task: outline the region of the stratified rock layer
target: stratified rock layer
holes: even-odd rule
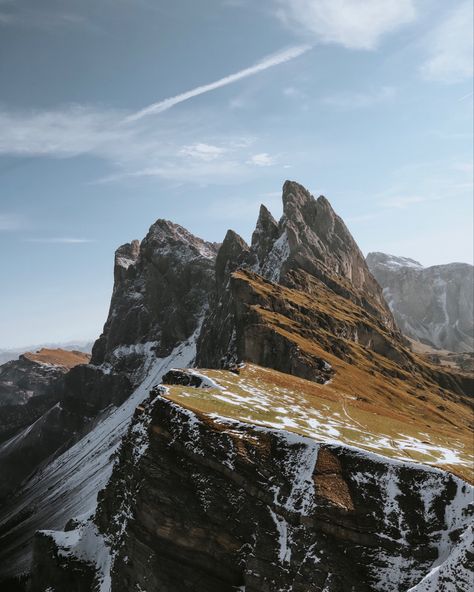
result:
[[[86,562],[74,572],[73,566],[80,562],[81,537],[95,530],[108,557],[97,566],[96,583],[110,582],[111,591],[156,590],[163,592],[273,592],[280,589],[295,592],[403,592],[418,584],[437,561],[456,563],[460,578],[469,578],[469,562],[457,548],[468,526],[472,487],[447,473],[407,463],[396,462],[357,450],[335,445],[324,445],[296,434],[198,414],[164,399],[157,390],[154,399],[139,408],[108,486],[101,496],[94,522],[82,527],[68,540],[60,533],[45,533],[38,536],[33,592],[50,587],[63,591],[64,576],[77,592],[91,589],[81,584],[91,567]],[[445,590],[469,590],[447,578]]]

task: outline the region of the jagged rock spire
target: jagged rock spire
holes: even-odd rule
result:
[[[225,238],[218,252],[216,260],[216,281],[219,291],[225,282],[226,277],[236,269],[243,261],[244,255],[249,253],[249,247],[243,238],[234,231],[229,229],[226,234]]]
[[[258,262],[263,262],[270,251],[274,243],[277,239],[280,233],[278,224],[266,206],[262,204],[260,207],[259,215],[256,226],[252,236],[252,240],[251,244],[252,250],[255,254]]]

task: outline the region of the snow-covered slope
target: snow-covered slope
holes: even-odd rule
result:
[[[120,407],[105,412],[91,431],[76,444],[37,473],[0,513],[0,532],[4,533],[0,538],[2,576],[16,575],[29,569],[31,560],[31,539],[38,529],[62,529],[71,518],[90,515],[95,511],[97,492],[105,486],[111,474],[114,456],[127,429],[136,407],[148,394],[151,387],[160,382],[163,375],[173,366],[190,366],[195,358],[196,348],[196,333],[188,341],[179,346],[166,358],[157,359],[151,354],[148,360],[148,369],[142,383]]]
[[[457,352],[470,351],[474,350],[474,266],[462,263],[454,263],[425,268],[419,263],[411,259],[380,253],[369,253],[366,260],[370,270],[383,289],[384,296],[401,331],[408,336],[436,348]]]

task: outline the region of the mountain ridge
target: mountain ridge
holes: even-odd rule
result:
[[[188,488],[203,496],[202,478],[218,490],[220,481],[206,472],[211,466],[235,483],[244,483],[249,459],[258,457],[271,482],[274,441],[271,423],[254,435],[259,419],[245,413],[245,399],[261,387],[257,382],[243,393],[248,368],[260,368],[272,378],[252,406],[256,410],[273,404],[280,395],[287,401],[281,372],[308,394],[307,414],[316,422],[319,412],[337,423],[337,415],[345,417],[344,433],[342,449],[358,443],[369,479],[371,466],[362,441],[353,440],[365,421],[367,434],[373,430],[375,451],[394,446],[404,459],[412,449],[421,463],[443,467],[440,479],[449,481],[451,471],[469,480],[468,438],[471,409],[465,393],[473,386],[469,376],[437,368],[414,354],[399,331],[358,246],[325,197],[315,199],[299,184],[287,181],[283,187],[284,214],[278,223],[262,206],[250,246],[231,230],[220,246],[199,239],[180,226],[161,219],[152,225],[144,240],[124,244],[116,250],[112,299],[104,330],[94,345],[91,363],[70,370],[57,407],[48,411],[34,430],[26,430],[0,448],[0,464],[19,445],[33,448],[52,420],[67,425],[68,435],[40,461],[41,469],[28,477],[0,513],[0,554],[4,578],[28,569],[35,531],[48,530],[36,536],[32,572],[33,591],[44,592],[45,585],[61,592],[73,583],[80,590],[121,590],[140,570],[125,567],[118,554],[121,545],[133,540],[133,523],[143,533],[148,532],[146,520],[124,475],[141,475],[160,496],[169,496],[168,486],[176,491],[168,516],[156,517],[160,533],[180,531]],[[324,555],[336,546],[350,550],[346,539],[337,535],[339,487],[348,487],[353,500],[362,495],[356,478],[344,477],[330,451],[304,483],[319,483],[314,508],[328,508],[328,530],[305,531],[302,541],[321,536]],[[390,470],[388,460],[386,497],[399,485],[411,497],[414,515],[407,524],[409,536],[417,539],[416,523],[426,524],[419,498],[410,493],[410,480]],[[169,559],[180,570],[190,563],[212,570],[207,548],[192,547],[183,538]],[[281,485],[285,491],[299,488],[292,445],[297,417],[290,414],[279,428],[290,443],[287,452],[294,460]],[[190,390],[161,383],[175,366],[198,367],[192,381],[203,385]],[[289,518],[270,503],[268,523],[280,533],[302,520],[299,510]],[[196,461],[201,451],[190,443],[194,425],[208,434],[209,466],[205,470]],[[161,445],[175,461],[188,463],[190,473],[178,488],[172,475],[179,465],[159,463]],[[336,573],[321,572],[321,581],[334,579],[334,592],[349,590],[336,552],[331,564]],[[407,577],[397,570],[398,551],[391,556],[382,544],[377,558],[394,577]],[[282,574],[280,568],[260,556],[265,587]],[[260,590],[250,568],[243,574],[234,562],[232,570],[249,591]],[[437,553],[435,541],[425,541],[427,554],[418,566],[421,579]],[[220,453],[231,440],[240,464],[234,470]],[[205,532],[213,518],[201,513],[186,526]],[[401,439],[390,429],[391,422],[409,423],[411,432]],[[232,421],[242,422],[242,442],[233,435]],[[292,577],[302,565],[296,545]],[[153,478],[157,470],[164,477],[161,494]],[[186,575],[178,590],[195,590]],[[327,405],[340,405],[333,416],[317,397],[325,399]],[[359,589],[382,590],[374,579]],[[412,475],[425,476],[423,464],[417,464]],[[394,504],[389,499],[384,510],[388,521]],[[219,526],[217,541],[230,541]],[[118,499],[120,513],[110,507],[112,497]],[[313,430],[309,435],[316,444],[322,433]],[[392,581],[382,592],[399,592]],[[449,505],[452,498],[444,496],[435,503]],[[240,562],[236,556],[224,554],[225,561]],[[147,560],[146,555],[136,555],[137,566]],[[284,564],[287,556],[280,545],[279,557]],[[307,591],[302,580],[294,590]],[[432,432],[432,446],[423,441]],[[232,520],[238,507],[230,504]],[[203,394],[210,397],[203,411]],[[222,442],[215,450],[210,441]],[[454,543],[442,552],[451,553]]]

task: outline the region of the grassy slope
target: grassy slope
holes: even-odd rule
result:
[[[234,281],[241,282],[243,297],[250,315],[249,322],[257,326],[261,324],[293,343],[302,351],[316,358],[322,358],[334,367],[335,375],[329,384],[321,385],[270,369],[248,364],[239,376],[227,371],[205,370],[206,375],[218,381],[225,390],[170,387],[169,397],[196,410],[260,424],[292,430],[322,440],[338,441],[395,458],[436,465],[472,481],[474,473],[472,422],[472,408],[469,398],[439,385],[439,369],[412,352],[400,336],[387,329],[382,322],[353,302],[337,294],[310,276],[300,276],[304,289],[293,289],[265,281],[255,274],[240,270],[233,274]],[[353,339],[354,331],[360,335],[365,333],[383,341],[389,354],[383,355]]]
[[[77,351],[71,351],[60,349],[53,349],[43,348],[36,352],[25,352],[24,357],[32,361],[47,364],[62,366],[69,369],[81,364],[86,364],[90,361],[90,356],[89,354]]]
[[[195,411],[210,415],[215,414],[245,422],[293,431],[326,442],[340,442],[394,458],[428,464],[449,470],[468,480],[473,481],[472,439],[468,430],[461,429],[437,410],[433,402],[412,398],[392,385],[388,387],[372,376],[364,374],[363,370],[352,368],[350,373],[337,372],[335,379],[326,385],[322,385],[248,363],[238,375],[224,370],[200,370],[221,387],[203,389],[179,386],[169,386],[168,398]]]

